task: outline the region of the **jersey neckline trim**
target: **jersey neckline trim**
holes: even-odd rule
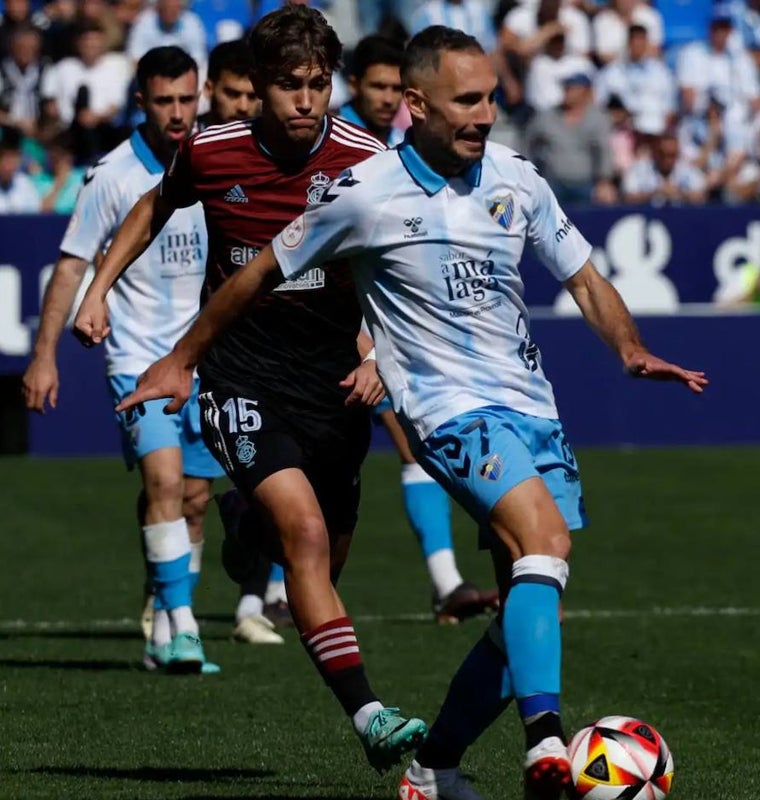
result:
[[[433,170],[423,159],[412,144],[411,135],[407,134],[402,143],[395,148],[405,168],[415,182],[430,196],[434,195],[447,185],[448,180]],[[482,171],[482,161],[477,161],[458,176],[466,182],[472,189],[480,186]]]
[[[305,160],[311,158],[323,145],[327,138],[330,128],[329,117],[327,114],[323,121],[322,130],[317,140],[309,152],[305,157],[300,155],[295,157],[281,156],[277,156],[270,151],[264,144],[261,139],[257,129],[258,127],[257,120],[252,120],[250,126],[254,141],[261,152],[268,158],[273,161]]]
[[[150,174],[160,174],[164,172],[164,167],[159,161],[147,143],[139,128],[134,130],[129,139],[131,147],[139,160]]]

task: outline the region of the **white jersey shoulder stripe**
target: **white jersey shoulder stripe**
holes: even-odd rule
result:
[[[336,131],[330,133],[330,138],[334,141],[352,148],[362,150],[373,153],[379,153],[384,152],[383,148],[354,140],[349,140],[338,135]]]
[[[212,125],[209,126],[195,136],[196,140],[210,136],[236,128],[241,129],[248,129],[248,127],[242,120],[236,120],[231,122]]]
[[[339,118],[333,118],[333,124],[336,131],[349,138],[354,138],[382,147],[384,150],[384,145],[373,135],[366,130],[362,129]]]
[[[248,128],[244,130],[236,130],[201,139],[197,139],[193,140],[193,146],[203,145],[215,142],[250,136],[251,136],[251,132]]]

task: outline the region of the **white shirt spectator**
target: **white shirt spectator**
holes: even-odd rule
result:
[[[25,174],[20,172],[15,174],[9,186],[4,187],[0,184],[0,214],[33,213],[40,211],[41,205],[41,199],[31,179]]]
[[[598,104],[604,108],[611,96],[617,95],[631,114],[633,129],[641,133],[658,135],[665,130],[669,115],[674,114],[677,108],[677,90],[674,77],[671,72],[661,60],[654,58],[645,58],[638,61],[633,61],[626,59],[615,61],[607,65],[598,73],[595,88],[596,99]]]
[[[149,8],[139,14],[129,34],[125,48],[127,53],[134,61],[138,61],[148,50],[161,46],[179,46],[192,56],[202,69],[207,60],[206,30],[197,14],[189,11],[183,11],[175,25],[168,30],[161,25],[156,9]]]
[[[75,104],[80,87],[86,86],[89,92],[88,108],[96,114],[106,114],[111,107],[123,108],[126,103],[128,89],[132,74],[132,68],[128,59],[122,53],[106,53],[93,66],[87,67],[79,58],[71,57],[61,60],[44,73],[41,91],[42,100],[55,100],[62,122],[67,126],[71,124],[75,115]]]
[[[716,97],[727,110],[732,111],[738,106],[742,119],[747,117],[750,103],[760,97],[760,86],[755,65],[746,49],[718,52],[702,42],[694,42],[684,47],[679,54],[676,73],[679,88],[690,88],[696,91],[694,113],[701,114],[706,111],[710,94]]]
[[[557,107],[563,99],[563,92],[562,81],[570,75],[580,73],[588,76],[592,81],[596,70],[591,61],[586,57],[579,55],[564,55],[557,59],[542,53],[533,58],[527,72],[525,84],[525,101],[536,110],[540,110]]]
[[[625,55],[628,38],[628,31],[631,24],[640,25],[646,29],[650,44],[658,48],[662,47],[664,39],[664,24],[661,14],[655,8],[640,2],[634,9],[631,16],[631,22],[627,23],[615,10],[609,8],[600,10],[593,19],[592,26],[595,50],[603,60],[617,59]]]
[[[477,39],[483,48],[489,53],[497,44],[491,16],[490,6],[481,0],[462,0],[458,3],[453,3],[446,0],[430,0],[425,3],[413,14],[412,19],[411,31],[412,35],[432,25],[442,25],[461,30]]]
[[[565,48],[567,53],[586,55],[591,52],[591,29],[588,19],[585,14],[572,5],[563,4],[559,10],[558,20],[565,27]],[[505,17],[502,24],[520,39],[528,38],[537,32],[537,8],[533,5],[519,5],[511,10]]]
[[[657,194],[667,180],[656,168],[654,163],[650,158],[636,160],[623,177],[622,187],[624,194],[654,193],[651,204],[662,204],[666,202],[665,196]],[[691,192],[704,190],[705,185],[705,178],[702,172],[688,163],[685,159],[681,158],[675,164],[668,178],[672,184],[682,191]]]

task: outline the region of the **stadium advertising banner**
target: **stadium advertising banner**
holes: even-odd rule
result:
[[[713,316],[711,304],[736,282],[743,263],[760,261],[760,208],[706,206],[697,208],[597,208],[572,211],[570,217],[594,246],[594,262],[619,290],[641,323],[651,348],[692,368],[703,368],[724,378],[705,398],[687,398],[631,386],[605,358],[604,349],[573,316],[578,314],[571,299],[529,252],[523,268],[527,302],[535,311],[534,335],[543,352],[549,376],[553,380],[568,429],[577,443],[658,443],[760,440],[752,415],[737,415],[729,400],[729,387],[754,406],[760,398],[760,382],[749,371],[742,351],[754,349],[760,316]],[[21,374],[29,361],[42,299],[68,219],[52,216],[0,216],[0,374]],[[30,419],[30,443],[33,452],[114,452],[117,440],[103,374],[102,350],[85,351],[69,335],[63,338],[59,360],[62,382],[60,407],[54,414]],[[610,413],[589,412],[585,400],[598,399],[603,388]],[[578,379],[588,361],[595,362],[584,381]],[[632,419],[647,420],[640,426],[627,424]]]

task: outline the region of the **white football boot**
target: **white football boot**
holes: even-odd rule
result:
[[[482,796],[478,793],[464,777],[458,768],[444,769],[433,769],[423,767],[414,759],[403,777],[398,789],[397,800],[483,800]]]

